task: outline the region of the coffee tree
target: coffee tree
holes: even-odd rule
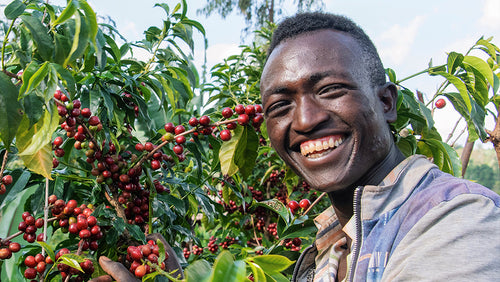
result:
[[[85,0],[73,0],[62,8],[40,0],[23,1],[15,0],[6,5],[1,54],[0,95],[0,144],[1,159],[0,183],[0,260],[2,280],[85,281],[104,274],[96,260],[103,255],[122,263],[137,277],[144,280],[181,279],[166,271],[164,263],[168,256],[161,241],[147,240],[146,235],[159,232],[173,248],[184,270],[186,281],[287,281],[291,271],[290,266],[303,248],[314,241],[315,228],[310,216],[323,210],[329,203],[286,167],[269,145],[259,97],[259,81],[273,27],[258,30],[256,41],[212,68],[210,81],[201,86],[192,58],[194,32],[204,33],[203,25],[186,17],[187,3],[183,1],[173,6],[157,4],[166,14],[160,26],[147,28],[144,39],[133,43],[126,42],[112,24],[98,21],[95,13]],[[472,126],[484,124],[484,115],[476,115],[489,102],[496,102],[498,50],[489,40],[482,40],[474,47],[486,50],[490,57],[485,65],[474,58],[456,55],[446,66],[430,67],[422,73],[437,74],[448,79],[428,103],[400,84],[393,71],[388,70],[389,78],[401,86],[398,107],[399,119],[392,126],[398,146],[407,154],[423,153],[431,158],[444,171],[460,174],[460,161],[455,151],[441,139],[432,119],[433,101],[444,94]],[[149,60],[143,61],[133,58],[135,47],[149,52]],[[459,95],[443,91],[452,85],[460,89]],[[477,93],[489,98],[477,105]],[[482,138],[480,126],[469,127]],[[456,79],[463,81],[467,87],[461,89]]]

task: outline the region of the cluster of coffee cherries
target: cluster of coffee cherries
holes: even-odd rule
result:
[[[57,268],[60,272],[63,282],[69,276],[75,276],[72,281],[88,281],[91,277],[95,269],[92,260],[86,259],[79,264],[83,272],[75,268],[63,263],[58,263]],[[55,257],[56,261],[58,261],[60,257],[67,254],[71,254],[71,250],[64,248],[58,251]],[[51,257],[46,257],[49,259]]]
[[[6,193],[6,186],[12,184],[13,180],[12,176],[10,175],[4,175],[0,181],[0,195],[1,195]]]
[[[127,192],[123,192],[119,198],[119,202],[122,203],[126,202],[126,207],[124,210],[126,216],[129,224],[133,223],[139,225],[145,224],[149,216],[149,196],[150,194],[148,190],[143,189],[138,193],[134,193],[134,197],[129,197],[127,201],[126,199],[122,201],[122,197],[127,196]]]
[[[311,203],[309,199],[303,199],[298,202],[294,200],[288,202],[288,206],[292,213],[294,214],[300,209],[306,210],[310,207]]]
[[[153,240],[149,240],[146,245],[134,246],[130,246],[127,248],[127,252],[125,264],[128,268],[136,277],[141,278],[145,275],[155,270],[149,265],[152,264],[159,266],[163,271],[165,268],[165,261],[159,263],[159,246]],[[165,252],[165,260],[167,260],[169,256],[167,252]]]
[[[43,227],[44,226],[44,222],[43,218],[40,218],[36,219],[28,212],[23,212],[22,217],[23,221],[20,222],[18,226],[18,230],[22,232],[23,232],[23,239],[27,241],[28,243],[32,243],[36,241],[35,240],[39,241],[43,241],[43,233],[40,233],[37,237],[36,233],[38,229]]]
[[[8,240],[3,241],[0,237],[0,260],[8,259],[11,258],[13,253],[19,252],[20,248],[21,250],[21,246],[19,243],[15,242],[10,242],[12,241]]]
[[[51,264],[53,263],[50,257],[48,256],[46,257],[39,253],[34,256],[32,255],[28,255],[25,259],[23,264],[27,267],[26,268],[24,272],[24,277],[28,279],[35,279],[38,275],[42,276],[47,268],[47,264]]]
[[[81,109],[81,102],[77,100],[70,102],[68,98],[62,91],[58,90],[53,94],[56,100],[58,112],[61,118],[61,128],[66,131],[66,136],[75,139],[74,147],[79,150],[89,147],[88,154],[91,155],[97,145],[91,142],[88,145],[85,141],[89,138],[89,133],[102,130],[103,126],[98,116],[93,116],[89,108],[85,108]],[[53,143],[53,148],[55,156],[59,158],[65,155],[64,149],[60,147],[64,141],[61,137],[57,137]],[[59,160],[54,157],[53,162],[53,168],[59,166]]]
[[[289,248],[292,251],[300,251],[302,242],[300,238],[297,237],[293,239],[285,239],[283,243],[283,244],[285,248]]]
[[[267,231],[269,235],[274,237],[275,239],[279,239],[277,229],[277,223],[270,223],[267,227]]]

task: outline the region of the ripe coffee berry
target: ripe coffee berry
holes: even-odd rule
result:
[[[144,145],[140,143],[138,143],[135,145],[135,149],[140,152],[142,152],[144,149]]]
[[[61,146],[63,142],[63,138],[59,136],[55,138],[53,142],[53,144],[56,148],[57,147]]]
[[[303,199],[299,202],[299,206],[303,209],[307,209],[309,208],[311,204],[309,200],[307,199]]]
[[[186,137],[184,135],[180,135],[180,136],[175,137],[175,140],[177,144],[184,144],[186,141]]]
[[[5,175],[4,177],[3,175],[2,182],[3,184],[8,185],[12,184],[13,180],[12,176],[10,175]]]
[[[209,125],[210,123],[210,118],[208,116],[204,115],[205,116],[200,117],[199,121],[200,125],[205,126]]]
[[[252,105],[247,105],[245,108],[245,113],[250,116],[253,116],[255,113],[255,107]]]
[[[226,125],[227,129],[232,130],[236,129],[237,125],[238,124],[234,122],[230,122],[232,123],[229,123]]]
[[[165,131],[166,129],[166,132],[174,133],[175,127],[173,123],[169,122],[168,124],[167,122],[164,126]]]
[[[236,108],[234,109],[236,113],[240,115],[245,113],[245,107],[242,105],[240,104],[234,107]]]
[[[146,142],[144,146],[144,149],[149,152],[150,152],[154,149],[154,145],[150,142]]]
[[[139,265],[135,270],[134,274],[135,274],[136,277],[141,278],[146,274],[147,270],[147,269],[145,265]]]
[[[240,114],[238,117],[238,124],[242,125],[243,126],[248,124],[249,120],[249,116],[246,114]]]
[[[224,118],[231,118],[233,116],[233,112],[231,108],[227,107],[223,109],[221,113]]]
[[[190,126],[195,127],[199,124],[199,122],[197,118],[196,117],[192,117],[188,122]]]
[[[175,135],[178,135],[184,132],[185,132],[185,127],[183,125],[179,125],[175,127],[174,131]]]
[[[436,108],[440,109],[444,107],[445,107],[446,103],[447,102],[443,99],[441,98],[437,100],[435,104]]]
[[[100,120],[99,117],[95,116],[91,116],[89,119],[89,125],[94,126],[98,126],[96,125],[100,124]]]
[[[227,129],[220,131],[220,137],[222,141],[229,141],[231,138],[232,137],[230,131]]]
[[[300,208],[298,207],[300,207],[298,202],[296,201],[290,201],[289,203],[288,201],[288,206],[292,211],[293,212],[294,212]]]
[[[156,170],[160,168],[161,166],[161,165],[160,161],[156,160],[152,160],[151,163],[151,168],[154,170]]]
[[[85,108],[81,109],[81,115],[86,118],[89,118],[91,116],[91,112],[89,108]]]
[[[255,108],[256,113],[262,113],[263,111],[262,106],[259,104],[257,104],[254,106]]]
[[[182,146],[180,145],[175,145],[172,150],[173,150],[174,153],[178,155],[182,154],[184,150]]]

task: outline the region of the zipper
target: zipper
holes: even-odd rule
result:
[[[357,263],[360,251],[362,235],[361,211],[361,199],[363,188],[363,186],[359,186],[354,190],[353,205],[353,214],[355,222],[355,238],[354,238],[352,254],[351,265],[349,272],[347,281],[352,282],[354,278]]]

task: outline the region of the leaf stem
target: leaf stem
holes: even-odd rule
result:
[[[5,53],[5,48],[8,41],[8,36],[9,36],[12,29],[14,25],[16,19],[13,19],[11,24],[9,27],[9,28],[4,37],[1,54],[1,57],[2,71],[6,72],[5,71],[5,59],[4,61]]]
[[[400,84],[402,82],[417,76],[428,72],[429,70],[429,68],[426,69],[421,71],[404,78],[400,80],[398,80],[397,79],[396,84]]]

